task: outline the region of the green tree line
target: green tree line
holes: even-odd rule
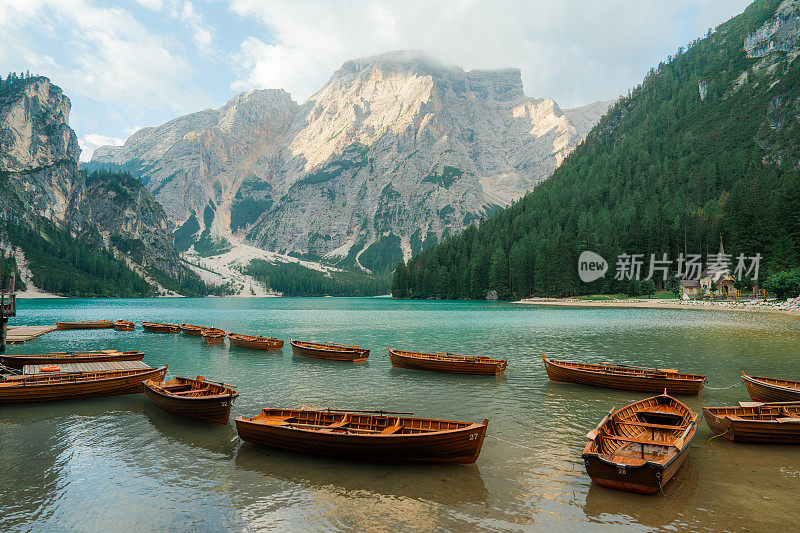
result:
[[[398,297],[484,298],[489,290],[497,290],[501,298],[626,292],[628,280],[614,281],[614,262],[620,253],[666,254],[674,260],[681,253],[715,253],[722,239],[729,254],[763,254],[762,277],[800,265],[800,219],[796,205],[800,194],[800,130],[795,112],[789,104],[800,99],[800,61],[790,62],[784,53],[774,54],[775,67],[752,69],[761,59],[747,57],[741,45],[746,37],[773,16],[779,0],[759,0],[745,11],[651,70],[642,83],[620,99],[548,180],[506,209],[428,249],[396,268],[391,292]],[[584,285],[577,277],[578,255],[588,248],[608,259],[612,271],[596,282]],[[700,85],[708,90],[701,100]]]

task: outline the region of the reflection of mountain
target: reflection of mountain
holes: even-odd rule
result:
[[[283,481],[302,484],[306,489],[349,494],[363,492],[379,497],[388,497],[430,501],[443,504],[451,504],[463,502],[477,502],[486,500],[488,493],[477,465],[465,465],[389,463],[360,463],[289,453],[244,443],[239,449],[235,459],[236,468],[263,474],[265,478],[277,478]]]

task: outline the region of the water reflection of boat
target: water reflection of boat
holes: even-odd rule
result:
[[[330,489],[349,492],[364,491],[375,495],[431,501],[444,504],[485,501],[488,493],[477,465],[365,463],[338,460],[314,456],[303,456],[279,450],[270,450],[266,454],[264,448],[245,443],[239,449],[235,457],[235,464],[238,469],[258,473],[267,479],[276,478],[282,481],[297,483],[312,489]]]
[[[696,494],[700,479],[698,468],[692,461],[688,461],[674,477],[670,484],[658,498],[658,505],[653,505],[653,496],[649,496],[630,492],[624,492],[606,488],[593,483],[589,487],[583,511],[591,522],[602,523],[610,527],[616,523],[630,526],[631,520],[646,527],[661,529],[674,523],[697,508]]]

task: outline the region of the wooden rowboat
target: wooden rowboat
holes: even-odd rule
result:
[[[86,363],[112,361],[142,361],[144,353],[137,351],[131,351],[121,352],[114,350],[106,350],[104,351],[70,352],[58,352],[39,355],[0,355],[0,363],[10,368],[21,369],[26,365],[55,365],[67,363]]]
[[[223,343],[226,333],[222,330],[215,328],[206,328],[201,330],[201,335],[206,343],[210,344],[214,344]]]
[[[132,370],[121,370],[44,374],[12,376],[0,380],[0,403],[15,403],[45,401],[55,401],[125,394],[140,393],[144,390],[143,381],[150,379],[163,380],[167,369],[167,365],[157,368],[148,368]]]
[[[704,417],[709,428],[717,435],[721,435],[730,441],[787,444],[800,444],[800,402],[778,403],[748,402],[741,402],[739,407],[707,407],[703,409]]]
[[[198,375],[196,379],[177,377],[168,381],[164,381],[152,379],[144,382],[144,393],[152,402],[163,409],[184,416],[206,420],[227,425],[229,420],[230,411],[238,393],[232,385],[209,381]]]
[[[181,331],[186,334],[192,336],[200,336],[203,329],[205,329],[205,326],[199,326],[187,324],[181,324],[180,327]]]
[[[114,328],[119,331],[133,331],[135,328],[135,323],[133,322],[122,320],[118,320],[114,322]]]
[[[487,375],[500,375],[505,371],[508,361],[478,356],[468,356],[445,353],[425,353],[396,350],[388,347],[392,367],[451,373]]]
[[[151,332],[162,333],[177,333],[181,331],[180,326],[176,324],[147,322],[142,322],[142,325],[145,331]]]
[[[477,460],[485,436],[488,419],[481,423],[473,423],[405,417],[394,417],[387,414],[369,414],[365,412],[309,410],[305,408],[297,410],[287,409],[265,409],[255,417],[240,417],[235,419],[238,434],[245,441],[298,452],[361,460],[473,463]]]
[[[702,375],[684,374],[671,369],[657,369],[615,365],[578,363],[552,360],[543,355],[542,357],[549,379],[554,381],[575,383],[593,386],[617,389],[651,392],[660,392],[666,389],[668,393],[677,394],[697,395],[701,393],[706,378]]]
[[[800,382],[780,379],[750,376],[742,372],[741,374],[751,399],[763,402],[775,402],[800,401]]]
[[[616,411],[612,409],[595,429],[587,434],[589,441],[582,454],[587,472],[594,482],[605,487],[648,494],[657,492],[672,478],[689,455],[689,450],[697,430],[697,415],[673,397],[663,394],[636,402]]]
[[[268,337],[243,335],[243,334],[228,333],[228,337],[232,345],[239,347],[260,350],[278,350],[283,348],[284,341],[279,339]]]
[[[358,362],[367,360],[370,350],[361,348],[357,346],[342,345],[331,343],[319,343],[299,341],[290,339],[290,343],[292,347],[293,354],[314,358],[351,362]]]
[[[97,321],[87,321],[65,322],[56,322],[57,330],[83,329],[97,329],[114,328],[114,322],[107,320],[99,320]]]

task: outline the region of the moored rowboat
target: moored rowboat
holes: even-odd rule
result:
[[[114,322],[114,328],[119,331],[133,331],[135,328],[135,323],[128,321],[122,320],[118,320]]]
[[[222,424],[228,424],[231,408],[239,393],[230,385],[206,380],[201,375],[195,379],[182,377],[177,377],[169,381],[149,380],[144,382],[144,393],[152,402],[161,408],[183,416],[201,419]]]
[[[363,460],[474,463],[478,458],[486,432],[488,419],[481,423],[473,423],[405,417],[394,417],[387,414],[368,414],[361,412],[338,412],[303,409],[265,409],[256,417],[240,417],[235,419],[238,434],[244,441],[304,453],[319,454],[343,458]]]
[[[707,407],[703,409],[704,417],[709,428],[717,435],[721,435],[730,441],[789,444],[800,444],[800,402],[784,405],[774,403],[757,403],[753,405],[734,407]]]
[[[99,320],[97,321],[86,321],[64,322],[56,322],[57,330],[83,329],[97,329],[114,328],[114,322],[107,320]]]
[[[202,331],[206,326],[199,326],[187,324],[181,324],[180,327],[181,331],[186,334],[192,336],[200,336]]]
[[[750,376],[742,372],[741,374],[751,399],[763,402],[775,402],[800,401],[800,382],[780,379],[762,377]]]
[[[162,333],[177,333],[181,331],[180,326],[176,324],[147,322],[142,322],[142,325],[145,331],[151,332]]]
[[[392,367],[440,372],[467,374],[492,375],[500,375],[505,371],[508,361],[478,356],[468,356],[445,353],[426,353],[397,350],[388,347]]]
[[[107,350],[103,351],[73,352],[58,352],[39,355],[0,355],[0,363],[11,368],[21,369],[26,365],[54,365],[68,363],[86,363],[112,361],[140,361],[144,358],[144,353],[137,351],[131,351],[121,352],[114,350]]]
[[[293,354],[314,358],[351,362],[358,362],[367,360],[370,350],[361,348],[357,346],[342,345],[331,343],[321,343],[298,341],[290,339],[290,343],[292,347]]]
[[[582,454],[588,474],[595,483],[606,487],[648,494],[656,493],[672,478],[689,455],[689,449],[696,433],[697,415],[689,410],[685,405],[668,395],[664,394],[636,402],[616,411],[612,409],[594,430],[586,434],[589,441]]]
[[[201,335],[206,343],[211,344],[217,344],[223,342],[226,335],[224,331],[216,328],[206,328],[201,330]]]
[[[260,350],[278,350],[283,348],[284,341],[279,339],[268,337],[243,335],[243,334],[228,333],[228,337],[232,345],[239,347]]]
[[[542,357],[549,379],[554,381],[565,382],[608,388],[649,392],[660,392],[666,389],[667,393],[697,395],[701,393],[706,378],[702,375],[684,374],[671,369],[655,369],[616,365],[578,363],[552,360],[543,355]]]
[[[40,374],[8,377],[0,380],[0,403],[14,403],[65,400],[136,393],[141,393],[144,388],[143,381],[150,379],[163,380],[167,369],[166,365],[161,367],[129,370],[98,371],[66,373]]]

